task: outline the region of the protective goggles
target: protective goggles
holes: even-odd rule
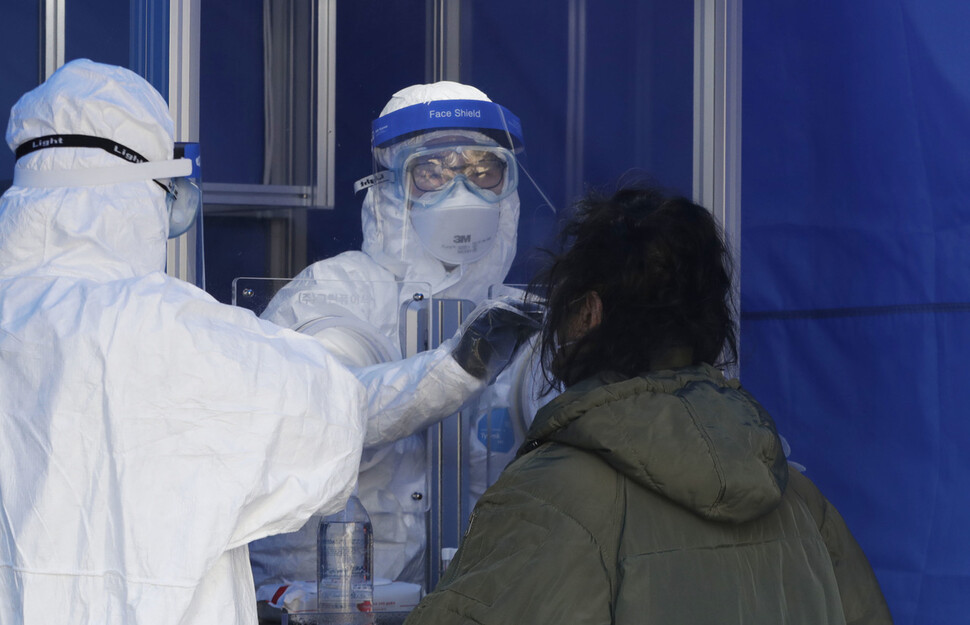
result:
[[[405,199],[405,205],[409,207],[413,205],[431,207],[447,197],[456,184],[461,183],[470,191],[487,202],[494,203],[510,195],[517,188],[518,171],[514,155],[508,150],[499,146],[466,145],[462,144],[422,147],[408,153],[401,164],[393,170],[383,170],[354,182],[355,193],[380,184],[394,184],[397,196]]]
[[[36,151],[49,148],[98,148],[124,159],[128,164],[119,166],[63,170],[29,170],[15,167],[13,184],[17,186],[47,188],[92,186],[152,180],[166,192],[166,201],[169,217],[169,238],[180,236],[193,225],[201,209],[202,197],[201,189],[189,178],[193,173],[193,161],[185,157],[163,161],[149,161],[132,149],[105,138],[85,135],[46,135],[22,144],[14,151],[17,159]]]
[[[517,188],[517,168],[513,154],[505,148],[494,146],[466,145],[422,147],[406,157],[399,170],[407,206],[433,207],[450,194],[455,185],[461,183],[472,193],[489,203],[495,203],[511,194]]]

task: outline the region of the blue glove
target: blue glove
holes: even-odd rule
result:
[[[459,342],[452,351],[452,356],[467,372],[479,379],[492,383],[499,374],[513,359],[517,351],[541,326],[543,311],[542,305],[510,297],[494,300],[486,300],[469,315],[459,331]]]

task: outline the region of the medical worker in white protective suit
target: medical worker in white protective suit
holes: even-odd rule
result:
[[[0,198],[0,624],[256,623],[255,602],[246,544],[265,535],[297,529],[316,509],[339,510],[354,486],[364,432],[363,387],[318,342],[259,319],[244,310],[220,304],[198,288],[165,274],[167,236],[191,224],[198,197],[181,187],[179,200],[169,200],[168,181],[190,173],[191,163],[173,158],[173,125],[166,102],[144,79],[122,68],[77,59],[58,70],[42,85],[24,95],[12,108],[5,140],[18,156],[12,187]]]
[[[329,319],[330,329],[316,335],[351,364],[363,364],[361,350],[393,362],[401,358],[399,323],[401,310],[416,289],[402,285],[425,284],[434,298],[464,299],[479,303],[488,296],[490,286],[502,283],[514,259],[519,212],[517,151],[522,147],[520,120],[474,87],[448,81],[407,87],[394,94],[373,125],[374,175],[357,182],[357,190],[367,188],[362,210],[363,251],[349,251],[309,266],[273,299],[262,316],[287,327],[309,329],[323,318]],[[409,417],[393,419],[394,426],[366,439],[359,484],[360,497],[374,525],[375,576],[424,584],[427,494],[426,427],[453,413],[484,387],[433,350],[382,371],[375,381],[402,389],[411,400]],[[315,560],[313,527],[298,534],[273,537],[250,547],[257,586],[313,579]],[[441,393],[456,399],[446,410],[430,405],[427,399]],[[365,369],[360,378],[370,386],[376,376]],[[361,340],[354,350],[352,332]],[[344,325],[343,334],[333,327]]]
[[[355,485],[365,428],[387,429],[384,413],[394,416],[397,392],[369,391],[316,340],[257,318],[247,310],[220,304],[204,292],[164,273],[167,237],[191,226],[201,196],[185,181],[192,163],[173,159],[173,125],[165,101],[146,81],[126,69],[79,59],[64,66],[13,106],[5,138],[18,157],[12,186],[0,199],[0,624],[9,625],[49,623],[92,624],[256,624],[256,604],[247,544],[270,534],[296,531],[315,512],[341,510]],[[480,323],[506,311],[492,307],[472,319],[455,342],[453,362],[487,381],[501,364],[500,327]]]

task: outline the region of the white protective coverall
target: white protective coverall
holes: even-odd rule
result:
[[[480,260],[450,267],[428,252],[409,224],[408,209],[389,183],[368,187],[362,209],[363,251],[349,251],[310,265],[273,299],[261,316],[286,327],[297,328],[323,315],[352,316],[369,324],[390,345],[392,361],[400,359],[399,310],[413,292],[398,289],[398,283],[428,283],[434,298],[466,299],[478,304],[488,296],[490,286],[503,282],[515,256],[519,206],[517,191],[499,201],[500,211],[497,236],[490,250]],[[400,389],[400,396],[383,401],[399,408],[383,418],[384,428],[369,428],[359,479],[359,495],[374,524],[375,576],[424,585],[426,530],[426,427],[453,413],[485,387],[446,357],[451,347],[447,344],[397,363],[362,370],[359,377],[370,390],[378,386]],[[314,530],[308,527],[294,535],[272,537],[250,547],[256,585],[315,579]],[[393,95],[380,117],[416,104],[452,100],[489,100],[484,93],[473,87],[448,81],[408,87]],[[379,167],[391,167],[401,152],[446,137],[461,137],[482,143],[491,139],[476,131],[435,129],[373,152]],[[305,298],[308,283],[326,297]]]
[[[297,530],[316,510],[339,511],[354,487],[364,433],[363,386],[318,341],[258,318],[246,310],[221,304],[201,290],[164,274],[168,225],[164,192],[150,180],[105,185],[52,188],[13,186],[0,198],[0,624],[256,624],[257,616],[247,543],[270,534]],[[65,65],[13,107],[5,138],[12,148],[43,135],[75,133],[109,138],[157,162],[173,158],[173,126],[165,100],[144,80],[126,69],[78,60]],[[16,168],[55,170],[134,166],[98,148],[51,148],[19,158]]]

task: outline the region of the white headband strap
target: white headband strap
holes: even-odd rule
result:
[[[14,170],[13,186],[47,188],[93,186],[188,176],[192,171],[192,160],[185,158],[173,160],[126,164],[108,167],[61,170],[34,170],[22,168],[18,163]]]

